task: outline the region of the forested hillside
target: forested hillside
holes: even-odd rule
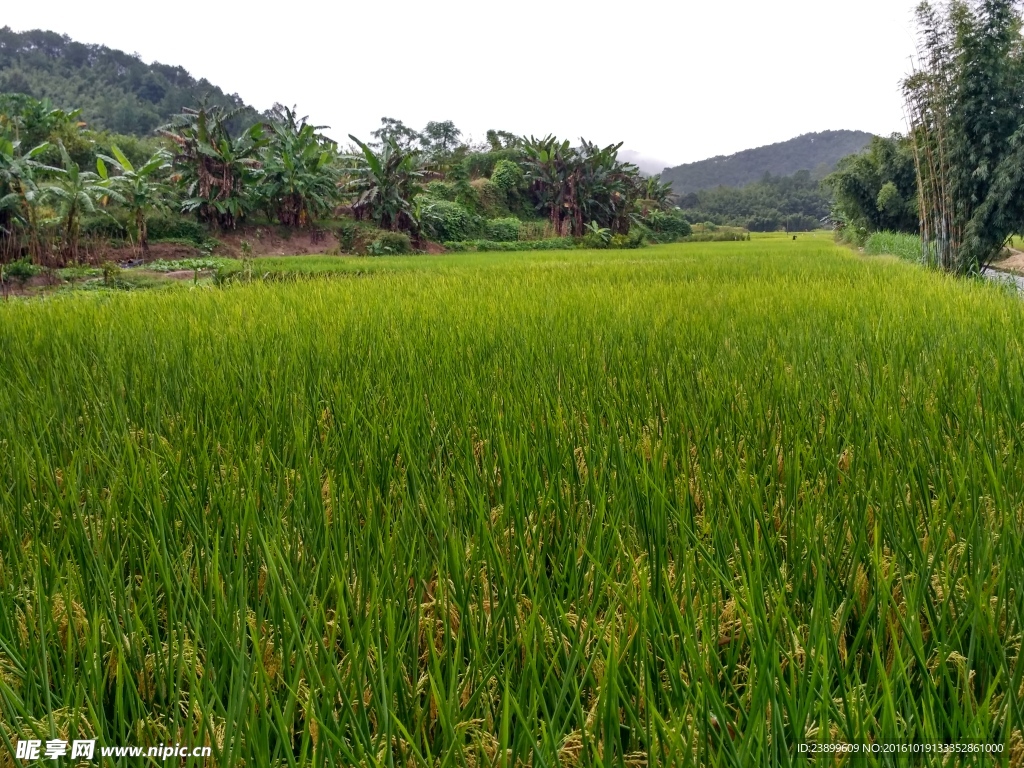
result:
[[[23,93],[39,99],[48,99],[56,106],[66,110],[81,109],[81,119],[96,129],[107,129],[122,134],[147,135],[186,107],[193,106],[202,99],[226,107],[247,107],[236,94],[227,94],[205,79],[196,80],[184,68],[156,63],[147,65],[136,56],[102,46],[79,43],[54,32],[35,30],[19,33],[5,27],[0,30],[0,93]],[[243,122],[254,122],[259,118],[254,110],[246,108],[247,115],[240,116]]]
[[[736,187],[760,181],[767,174],[774,176],[789,176],[801,170],[810,171],[815,179],[822,178],[834,169],[841,158],[861,151],[868,145],[872,137],[868,132],[840,130],[805,134],[788,141],[743,151],[727,156],[718,156],[697,162],[666,169],[661,175],[662,182],[671,184],[674,192],[679,195],[722,186]]]
[[[703,222],[742,227],[752,231],[807,231],[820,227],[829,215],[832,202],[831,190],[826,187],[806,169],[789,176],[774,176],[767,174],[757,182],[739,188],[722,186],[679,196],[678,203],[688,220],[694,223]]]

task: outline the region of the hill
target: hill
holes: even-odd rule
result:
[[[661,175],[661,181],[672,184],[674,192],[680,195],[721,186],[738,187],[761,180],[767,173],[777,176],[789,176],[801,170],[812,171],[815,176],[823,176],[834,169],[840,158],[862,151],[871,140],[872,134],[860,131],[839,130],[805,134],[787,141],[665,169]]]
[[[258,118],[256,111],[247,106],[238,95],[226,93],[205,79],[196,79],[181,67],[157,63],[147,64],[136,55],[98,45],[91,45],[75,42],[68,36],[42,30],[15,32],[8,26],[0,29],[0,93],[24,93],[39,99],[48,99],[57,107],[64,109],[80,109],[82,118],[91,128],[141,136],[149,134],[186,106],[193,106],[201,99],[227,107],[240,107],[246,112],[239,119],[253,121]]]

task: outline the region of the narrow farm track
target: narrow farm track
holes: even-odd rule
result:
[[[866,259],[818,238],[658,246],[641,250],[450,256],[373,262],[389,268],[349,278],[13,301],[0,307],[0,766],[17,739],[96,738],[100,744],[209,744],[212,764],[227,766],[791,765],[807,760],[801,744],[988,744],[1003,765],[1024,765],[1024,664],[1019,656],[1024,604],[1024,304],[995,285],[947,278],[893,259]],[[898,765],[900,757],[874,755],[857,765]],[[957,765],[931,752],[914,764]]]

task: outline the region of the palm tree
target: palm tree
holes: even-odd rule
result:
[[[92,214],[96,212],[96,203],[109,194],[99,175],[86,171],[81,171],[78,165],[70,157],[62,142],[58,144],[64,169],[54,169],[59,171],[58,181],[48,184],[42,188],[41,201],[55,207],[62,221],[63,235],[62,239],[65,252],[73,261],[79,261],[79,233],[82,214]]]
[[[403,150],[393,138],[385,140],[380,151],[376,152],[350,134],[349,138],[359,146],[362,154],[351,154],[346,158],[351,164],[351,178],[343,190],[353,199],[352,208],[357,218],[368,217],[383,229],[405,230],[415,234],[418,228],[413,200],[422,190],[421,180],[424,174],[420,154],[414,150]]]
[[[219,106],[204,105],[197,109],[185,109],[159,132],[175,143],[177,151],[173,159],[176,179],[184,184],[187,196],[181,205],[184,211],[194,211],[201,220],[215,223],[223,229],[234,228],[250,209],[251,203],[246,188],[255,178],[260,161],[258,155],[266,143],[263,124],[256,124],[236,137],[232,137],[228,125],[242,110],[223,111]]]
[[[45,165],[36,159],[50,147],[49,143],[43,143],[26,152],[21,152],[21,141],[0,138],[0,235],[4,240],[4,256],[17,255],[21,249],[16,233],[19,224],[27,229],[29,254],[33,261],[38,262],[41,256],[41,245],[39,240],[36,207],[39,196],[39,188],[36,182],[36,174],[40,172],[55,172],[59,170]]]
[[[152,211],[165,208],[171,192],[170,186],[158,178],[158,174],[171,168],[170,155],[164,149],[157,152],[137,170],[116,144],[111,146],[113,157],[101,155],[97,158],[97,173],[113,197],[127,209],[134,219],[138,244],[144,256],[148,257],[149,250],[147,218]],[[118,171],[118,175],[110,176],[106,163],[111,164]]]
[[[337,156],[335,145],[318,132],[324,127],[307,124],[305,116],[297,121],[295,110],[279,106],[275,111],[275,118],[270,124],[269,142],[262,154],[262,163],[259,173],[258,195],[270,215],[286,226],[304,227],[333,210],[338,196],[337,183],[339,172],[335,161]]]

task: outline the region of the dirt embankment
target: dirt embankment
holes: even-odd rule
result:
[[[216,242],[211,255],[239,259],[242,255],[242,243],[247,241],[254,257],[339,253],[340,247],[338,240],[332,232],[321,230],[283,232],[271,227],[254,227],[228,232],[215,233]],[[148,256],[143,260],[141,250],[130,244],[92,241],[83,250],[83,263],[97,265],[109,261],[125,266],[134,266],[157,260],[171,261],[205,256],[202,247],[186,242],[150,242]]]
[[[1009,255],[1005,258],[999,260],[992,263],[991,267],[999,270],[1024,275],[1024,251],[1008,248],[1005,250]]]

